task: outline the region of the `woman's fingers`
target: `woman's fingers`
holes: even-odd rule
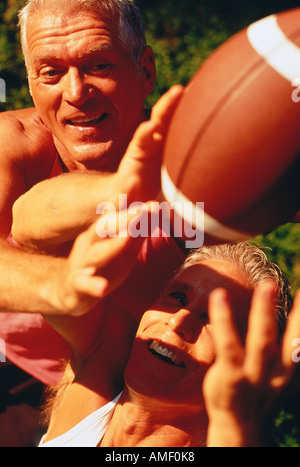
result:
[[[274,356],[278,354],[278,332],[275,311],[275,302],[277,294],[276,284],[271,281],[266,281],[255,289],[253,296],[249,318],[248,331],[246,341],[245,372],[250,381],[254,384],[268,377],[270,374],[267,370],[274,362]]]
[[[232,364],[241,363],[243,359],[244,354],[240,339],[237,332],[234,321],[233,313],[226,290],[222,289],[215,289],[211,294],[209,300],[209,310],[210,322],[212,325],[216,355],[216,359],[220,361]]]

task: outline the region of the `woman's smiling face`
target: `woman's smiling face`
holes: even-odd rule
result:
[[[210,293],[216,288],[222,287],[227,289],[231,298],[237,326],[242,340],[245,336],[250,303],[253,289],[248,279],[238,266],[230,262],[215,260],[206,260],[181,271],[169,284],[157,302],[143,316],[133,346],[131,357],[125,373],[126,384],[134,393],[145,396],[163,404],[184,405],[186,410],[198,411],[203,408],[202,385],[205,373],[214,360],[213,330],[208,318],[208,301]]]

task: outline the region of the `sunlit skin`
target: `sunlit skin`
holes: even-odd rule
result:
[[[247,278],[237,265],[224,261],[208,260],[190,267],[172,280],[157,302],[143,316],[134,342],[130,359],[125,372],[126,388],[121,402],[118,406],[104,441],[102,445],[124,445],[128,433],[135,427],[136,443],[152,437],[159,433],[158,438],[152,438],[162,446],[198,445],[205,443],[205,433],[207,426],[206,412],[201,388],[207,370],[213,363],[215,356],[213,340],[213,330],[208,320],[208,301],[210,293],[217,287],[226,287],[230,294],[238,328],[242,339],[245,335],[249,310],[253,289]],[[157,345],[173,354],[168,353],[169,357],[162,356],[154,350]]]
[[[254,289],[248,278],[238,265],[228,261],[206,260],[189,266],[176,274],[153,306],[143,314],[137,332],[135,323],[113,300],[109,305],[109,311],[97,324],[98,333],[93,340],[93,351],[89,358],[77,356],[74,361],[74,377],[59,398],[57,408],[53,413],[46,441],[53,440],[72,428],[86,417],[122,393],[103,439],[98,443],[102,447],[120,446],[124,447],[155,446],[159,447],[210,446],[249,446],[264,445],[264,439],[260,439],[260,429],[266,421],[267,411],[280,392],[290,381],[296,366],[291,360],[291,345],[300,328],[300,294],[298,294],[282,344],[278,345],[277,323],[274,319],[274,304],[277,294],[276,284],[269,280]],[[88,338],[86,324],[77,328],[76,338],[79,349]],[[83,317],[96,323],[99,315],[90,314]],[[120,247],[113,241],[111,245],[111,253]],[[105,268],[105,277],[109,278],[109,269]]]
[[[140,76],[130,56],[118,38],[118,29],[114,18],[100,17],[91,12],[70,13],[64,11],[64,15],[38,11],[30,19],[27,30],[29,57],[29,84],[35,106],[46,127],[52,132],[57,149],[64,163],[69,170],[80,169],[103,169],[111,171],[116,169],[139,123],[145,120],[144,101],[153,88],[155,80],[155,68],[153,52],[149,46],[145,49],[141,62],[141,72]]]
[[[201,389],[206,371],[213,362],[215,357],[212,330],[208,320],[208,300],[211,291],[220,286],[226,287],[230,293],[238,324],[247,320],[252,292],[251,286],[239,267],[229,262],[210,260],[187,268],[173,279],[153,306],[144,313],[134,341],[130,358],[128,352],[132,345],[133,335],[129,330],[128,316],[121,317],[125,313],[112,307],[99,328],[98,340],[102,343],[89,359],[80,365],[81,369],[65,394],[59,412],[53,419],[47,435],[47,441],[56,438],[74,426],[90,413],[114,398],[123,390],[123,394],[102,444],[121,446],[134,445],[163,446],[204,445],[207,427],[207,417]],[[163,359],[149,347],[154,340],[173,352],[175,361]],[[125,372],[125,386],[120,384],[120,375]],[[241,334],[244,334],[246,325],[238,325]],[[82,326],[78,332],[84,334],[86,328]],[[77,400],[89,402],[79,405]],[[69,409],[76,406],[76,411]]]
[[[144,388],[143,392],[147,395],[147,381],[149,385],[149,395],[154,396],[156,392],[159,398],[166,402],[187,403],[191,406],[199,407],[199,392],[194,391],[195,385],[202,379],[207,367],[214,361],[214,351],[212,337],[212,329],[208,319],[208,298],[214,288],[223,286],[228,290],[235,310],[240,333],[245,335],[247,319],[252,292],[252,288],[246,277],[235,264],[223,261],[208,260],[186,269],[171,281],[158,301],[144,314],[139,327],[133,348],[132,357],[126,372],[127,383],[131,386],[132,368],[134,371],[134,379],[135,383],[132,387],[137,392],[136,382],[140,380]],[[162,347],[166,347],[176,354],[181,362],[179,366],[169,365],[159,359],[149,350],[149,346],[152,341],[157,341]]]

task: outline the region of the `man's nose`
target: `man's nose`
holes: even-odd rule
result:
[[[65,76],[63,83],[64,88],[63,89],[63,96],[65,101],[72,105],[82,105],[85,101],[93,96],[93,90],[91,86],[87,83],[84,76],[82,76],[79,70],[75,68],[71,68]]]
[[[192,312],[187,309],[183,308],[171,316],[168,323],[173,332],[179,335],[181,338],[190,343],[195,341],[199,335],[202,326],[199,319]]]

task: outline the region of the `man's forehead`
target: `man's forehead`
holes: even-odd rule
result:
[[[74,13],[68,17],[57,15],[47,15],[44,11],[40,18],[38,13],[31,18],[27,32],[27,37],[28,45],[31,50],[37,46],[47,47],[48,46],[55,47],[55,45],[61,45],[85,41],[85,49],[88,49],[88,53],[104,50],[113,50],[120,47],[119,35],[114,21],[106,18],[101,19],[96,14]],[[86,55],[86,50],[79,51],[82,56]]]
[[[108,44],[99,44],[90,47],[79,50],[77,54],[76,53],[76,58],[81,59],[83,59],[92,55],[103,52],[112,52],[112,53],[116,52],[116,50],[112,45]],[[40,64],[38,63],[45,62],[55,60],[56,57],[55,50],[52,51],[52,54],[49,50],[45,50],[45,53],[38,54],[31,57],[31,61],[33,65]]]
[[[53,31],[57,34],[60,30],[62,35],[71,34],[89,29],[102,29],[115,33],[118,29],[118,23],[115,17],[111,16],[111,17],[87,10],[82,10],[76,11],[68,9],[63,9],[56,12],[49,10],[42,11],[38,10],[28,19],[27,28],[27,34],[33,28],[44,32],[44,33]]]

